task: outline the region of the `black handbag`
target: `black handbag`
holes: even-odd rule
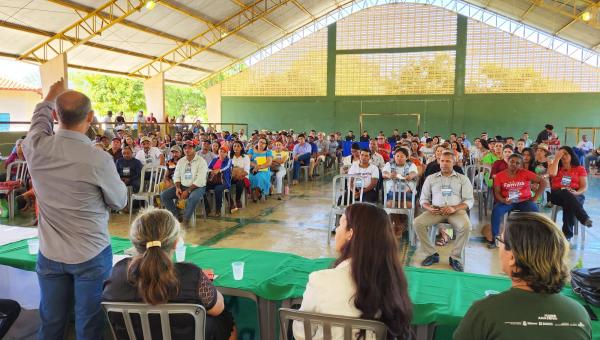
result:
[[[571,271],[571,285],[574,292],[582,297],[587,302],[595,306],[600,307],[600,268],[582,268]]]
[[[211,172],[208,179],[208,184],[217,185],[223,184],[223,173],[221,172],[215,174]]]

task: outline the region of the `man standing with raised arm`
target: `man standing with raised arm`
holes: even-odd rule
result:
[[[76,338],[80,340],[102,339],[104,331],[104,317],[101,307],[101,297],[104,280],[108,278],[112,267],[112,252],[108,230],[109,209],[122,210],[127,201],[126,188],[118,174],[112,157],[107,152],[94,148],[89,138],[85,134],[93,119],[90,100],[82,93],[66,90],[63,79],[52,85],[44,101],[37,105],[34,112],[29,132],[23,146],[39,207],[39,228],[40,248],[36,268],[41,292],[40,315],[42,323],[38,333],[38,340],[62,339],[74,304]],[[53,120],[58,119],[59,129],[53,134]]]

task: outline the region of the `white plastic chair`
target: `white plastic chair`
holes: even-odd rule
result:
[[[473,188],[473,192],[474,196],[476,195],[478,203],[478,210],[480,221],[485,213],[486,217],[488,214],[488,200],[489,190],[487,185],[485,181],[485,173],[491,173],[491,169],[488,165],[474,164],[466,167],[465,170],[465,174],[469,179]]]
[[[140,187],[137,193],[132,193],[129,200],[129,223],[131,223],[133,208],[133,203],[136,201],[144,201],[148,207],[153,203],[154,198],[160,196],[160,192],[159,185],[164,179],[168,170],[166,166],[154,165],[149,164],[142,167],[141,174]],[[149,172],[149,177],[146,181],[146,173]]]
[[[120,320],[122,319],[130,340],[137,340],[136,332],[138,335],[141,330],[136,331],[132,321],[132,315],[136,315],[140,318],[142,338],[139,340],[152,340],[150,321],[149,316],[156,315],[160,317],[161,332],[163,340],[171,340],[171,317],[184,314],[192,316],[194,321],[194,340],[205,340],[206,309],[202,306],[193,304],[172,304],[150,305],[142,303],[112,302],[102,302],[102,305],[109,321],[110,328],[114,339],[118,339],[115,330],[115,326],[120,326]]]
[[[416,233],[413,227],[414,216],[415,212],[415,194],[413,189],[409,184],[409,182],[403,179],[384,180],[384,202],[383,206],[385,211],[389,214],[407,215],[408,221],[409,239],[411,246],[416,246]],[[388,193],[392,192],[392,198],[388,201]],[[410,193],[411,198],[407,200],[407,198]],[[390,202],[392,206],[388,207],[388,202]]]
[[[332,187],[333,185],[332,199],[332,203],[330,215],[330,222],[328,228],[328,237],[327,242],[330,243],[331,237],[331,229],[336,227],[337,216],[343,214],[346,207],[356,202],[362,202],[364,186],[364,179],[358,175],[337,175],[333,178]],[[358,191],[358,197],[357,199],[354,192]]]

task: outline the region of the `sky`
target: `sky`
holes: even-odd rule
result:
[[[0,77],[6,78],[26,84],[32,86],[41,87],[41,83],[39,73],[39,66],[28,63],[12,60],[8,59],[0,58]]]

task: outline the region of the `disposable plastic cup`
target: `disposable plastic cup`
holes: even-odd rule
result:
[[[177,262],[181,262],[185,261],[186,247],[184,246],[182,247],[177,247],[175,251],[176,259]]]
[[[39,251],[39,239],[31,239],[27,240],[29,254],[33,255],[37,255],[37,254]]]
[[[241,280],[243,279],[244,271],[244,262],[233,262],[232,264],[233,276],[234,280]]]

